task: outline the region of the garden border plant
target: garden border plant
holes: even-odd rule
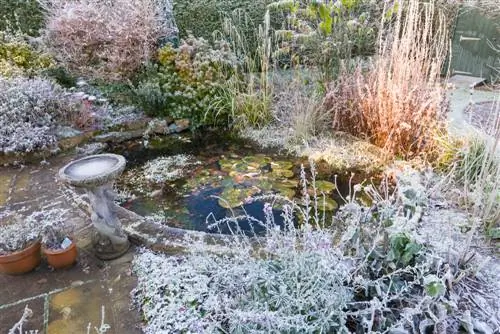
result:
[[[86,1],[53,0],[38,0],[46,12],[46,24],[42,34],[42,38],[57,60],[68,69],[78,74],[97,79],[103,79],[107,81],[118,81],[129,78],[135,74],[145,62],[151,59],[155,53],[158,43],[165,39],[169,39],[177,34],[177,29],[173,20],[171,1],[163,2],[156,0],[118,0],[110,2],[94,0]]]
[[[54,148],[57,141],[55,130],[58,125],[67,124],[82,108],[81,102],[61,87],[50,80],[37,77],[32,79],[24,77],[4,78],[0,76],[0,89],[2,93],[0,97],[0,152],[4,154],[28,152]]]
[[[302,171],[303,200],[300,206],[278,196],[265,196],[253,200],[268,200],[264,210],[266,219],[262,222],[246,215],[208,222],[215,228],[221,224],[231,226],[234,235],[218,248],[192,237],[186,237],[187,254],[167,257],[145,249],[135,259],[133,265],[138,278],[138,285],[131,294],[145,321],[144,333],[173,332],[229,332],[234,333],[301,332],[392,332],[403,333],[432,331],[441,333],[457,331],[459,327],[474,328],[472,317],[477,317],[479,327],[489,317],[477,308],[471,313],[458,306],[469,302],[465,287],[470,269],[458,266],[446,254],[425,245],[413,237],[412,229],[416,227],[427,204],[426,189],[414,181],[405,179],[405,174],[400,175],[402,188],[393,192],[385,190],[380,194],[373,185],[353,185],[345,206],[335,215],[333,228],[325,228],[323,219],[318,214],[322,196],[316,192],[310,197],[307,187],[315,187],[313,168],[310,184]],[[238,228],[238,220],[247,220],[252,224],[259,224],[267,228],[263,238],[252,238],[244,235]],[[273,222],[272,203],[282,202],[285,221],[284,229],[276,228]],[[372,196],[373,207],[365,207],[357,202],[356,196],[364,191]],[[299,227],[294,223],[299,215],[305,223]]]
[[[431,154],[436,145],[435,137],[438,132],[443,129],[447,104],[444,90],[440,85],[439,78],[446,55],[448,42],[444,17],[434,8],[434,1],[424,4],[414,0],[409,0],[406,5],[397,11],[394,26],[387,31],[381,28],[378,56],[369,70],[365,72],[360,68],[352,75],[347,74],[332,86],[324,101],[324,109],[333,112],[333,129],[346,131],[356,136],[363,136],[372,143],[383,148],[389,155],[409,158],[424,154]]]

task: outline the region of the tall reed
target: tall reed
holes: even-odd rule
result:
[[[270,107],[273,91],[271,76],[270,72],[272,68],[271,56],[273,48],[269,10],[264,14],[263,22],[253,29],[257,46],[256,49],[252,49],[252,43],[244,33],[252,23],[241,10],[236,10],[223,18],[222,30],[214,32],[214,39],[227,41],[239,60],[239,65],[225,86],[224,91],[220,93],[220,98],[213,102],[217,108],[225,113],[229,112],[229,117],[232,121],[234,127],[239,128],[248,126],[257,127],[265,126],[271,119]]]

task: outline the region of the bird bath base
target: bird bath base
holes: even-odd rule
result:
[[[128,239],[125,243],[119,244],[113,244],[110,238],[104,235],[99,233],[97,230],[93,230],[92,235],[92,244],[94,251],[96,257],[102,260],[112,260],[117,258],[121,256],[127,252],[130,246]]]
[[[71,162],[59,171],[60,178],[65,182],[76,187],[84,188],[87,192],[90,202],[92,210],[91,217],[92,222],[95,229],[92,236],[92,244],[94,248],[95,254],[99,259],[105,260],[109,260],[117,258],[126,253],[130,246],[128,239],[122,228],[121,223],[117,215],[117,206],[114,202],[115,195],[112,188],[113,181],[121,174],[125,167],[125,160],[123,156],[112,154],[100,154],[87,157]]]

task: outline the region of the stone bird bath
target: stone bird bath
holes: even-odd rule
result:
[[[92,242],[96,256],[103,260],[109,260],[117,258],[126,253],[129,247],[129,242],[127,236],[124,232],[120,221],[117,215],[116,205],[113,200],[115,196],[112,187],[114,181],[124,170],[126,163],[124,156],[113,154],[99,154],[85,157],[71,162],[59,170],[59,176],[62,181],[75,187],[83,188],[87,191],[92,209],[91,218],[95,230],[92,236]]]

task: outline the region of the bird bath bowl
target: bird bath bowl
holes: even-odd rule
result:
[[[85,157],[71,162],[59,170],[59,176],[62,181],[75,187],[83,188],[87,191],[92,209],[91,218],[95,230],[92,237],[92,242],[96,256],[103,260],[109,260],[117,258],[126,253],[129,247],[128,239],[122,228],[121,223],[117,215],[116,205],[114,202],[115,195],[112,187],[114,180],[122,173],[125,168],[126,162],[124,156],[113,154],[99,154]]]

